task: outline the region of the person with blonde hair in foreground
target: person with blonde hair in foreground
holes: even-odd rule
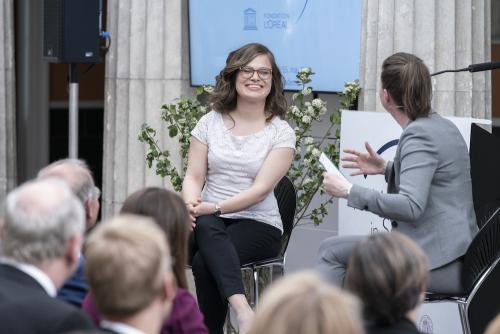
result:
[[[290,275],[273,285],[265,292],[261,302],[258,306],[253,325],[249,333],[253,334],[364,334],[359,305],[357,299],[349,294],[323,281],[315,273],[307,271]]]
[[[490,322],[485,332],[485,334],[500,334],[500,311],[497,316]]]
[[[176,260],[172,269],[176,285],[176,294],[172,304],[172,309],[169,315],[164,320],[161,330],[161,334],[208,334],[208,330],[204,323],[202,314],[198,307],[196,299],[189,293],[186,275],[187,242],[189,230],[188,220],[189,216],[184,202],[180,196],[164,188],[154,187],[147,187],[136,191],[126,198],[120,211],[121,214],[135,214],[152,218],[164,233],[168,241],[172,258]],[[82,308],[91,318],[94,323],[98,325],[101,320],[91,296],[88,294],[83,301]]]
[[[115,333],[139,333],[154,334],[159,333],[163,320],[170,312],[172,301],[175,295],[174,278],[171,269],[171,260],[167,241],[165,235],[152,219],[144,217],[131,215],[121,215],[97,227],[95,231],[91,233],[86,243],[86,259],[85,270],[90,288],[90,292],[103,319],[100,324],[102,328]]]

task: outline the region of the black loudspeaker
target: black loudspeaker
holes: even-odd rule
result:
[[[100,53],[101,11],[101,0],[44,0],[44,10],[43,55],[44,59],[51,62],[66,63],[98,63],[103,60]]]

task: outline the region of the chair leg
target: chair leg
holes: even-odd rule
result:
[[[254,297],[254,305],[252,306],[256,307],[258,305],[259,297],[259,280],[258,269],[254,267],[253,269],[253,273]]]
[[[229,304],[228,309],[228,311],[226,315],[226,319],[224,327],[224,334],[232,334],[237,333],[237,331],[234,327],[232,321],[231,323],[232,318],[231,316],[232,310],[231,312],[231,307]]]
[[[460,315],[463,332],[465,334],[471,334],[467,313],[467,303],[465,302],[458,302],[459,313]]]

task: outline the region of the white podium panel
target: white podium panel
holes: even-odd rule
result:
[[[438,333],[454,333],[458,334],[463,333],[458,307],[458,304],[453,302],[445,302],[442,301],[434,303],[428,303],[422,304],[418,310],[417,317],[417,328],[423,333],[431,334]]]

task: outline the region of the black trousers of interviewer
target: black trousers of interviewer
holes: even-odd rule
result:
[[[249,219],[231,219],[223,218],[212,215],[198,217],[194,231],[196,247],[192,260],[192,269],[196,286],[196,291],[199,305],[205,319],[205,323],[211,334],[222,333],[225,319],[228,308],[228,297],[237,294],[244,294],[240,265],[276,256],[279,251],[281,240],[281,231],[268,224]]]

